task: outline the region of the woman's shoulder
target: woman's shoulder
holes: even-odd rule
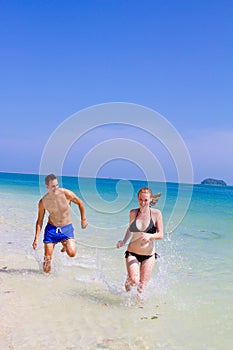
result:
[[[138,212],[139,208],[133,208],[135,209],[131,209],[130,212],[131,213],[133,213]]]
[[[139,208],[134,208],[136,209],[131,209],[129,214],[131,219],[134,219],[137,215]]]
[[[151,210],[152,215],[158,217],[159,215],[163,215],[162,214],[160,210],[155,208],[151,208],[150,210]]]
[[[151,212],[161,212],[159,209],[155,208],[151,208],[153,207],[150,208]]]

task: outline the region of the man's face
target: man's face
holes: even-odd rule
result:
[[[46,185],[47,188],[50,193],[55,193],[59,186],[58,183],[57,179],[53,179],[55,180],[50,180],[48,185]]]

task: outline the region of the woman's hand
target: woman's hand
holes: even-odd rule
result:
[[[141,238],[143,242],[148,243],[150,240],[151,242],[151,234],[145,233],[143,233],[142,236],[142,238]]]
[[[116,247],[119,248],[123,246],[124,245],[124,241],[123,240],[119,240],[117,243]]]

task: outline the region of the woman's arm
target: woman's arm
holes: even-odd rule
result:
[[[149,235],[151,236],[150,239],[153,240],[159,240],[163,239],[163,224],[162,213],[159,211],[158,215],[156,219],[156,222],[155,223],[157,228],[157,232],[153,234]]]
[[[129,231],[129,227],[126,231],[125,235],[123,239],[124,240],[120,240],[118,241],[116,246],[118,247],[116,248],[119,248],[126,244],[126,243],[130,237],[131,236],[131,232]]]
[[[131,236],[131,232],[129,231],[129,227],[128,227],[127,229],[124,237],[123,240],[119,240],[117,243],[117,248],[119,248],[126,244],[126,243],[129,239]],[[134,209],[130,211],[129,217],[129,221],[130,223],[129,225],[130,227],[130,224],[131,224],[135,217],[135,211]]]

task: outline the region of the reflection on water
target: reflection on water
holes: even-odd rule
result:
[[[222,237],[222,235],[220,233],[212,231],[202,230],[196,230],[195,232],[191,231],[193,232],[184,233],[185,236],[192,237],[194,239],[208,240],[217,239],[221,239]]]

